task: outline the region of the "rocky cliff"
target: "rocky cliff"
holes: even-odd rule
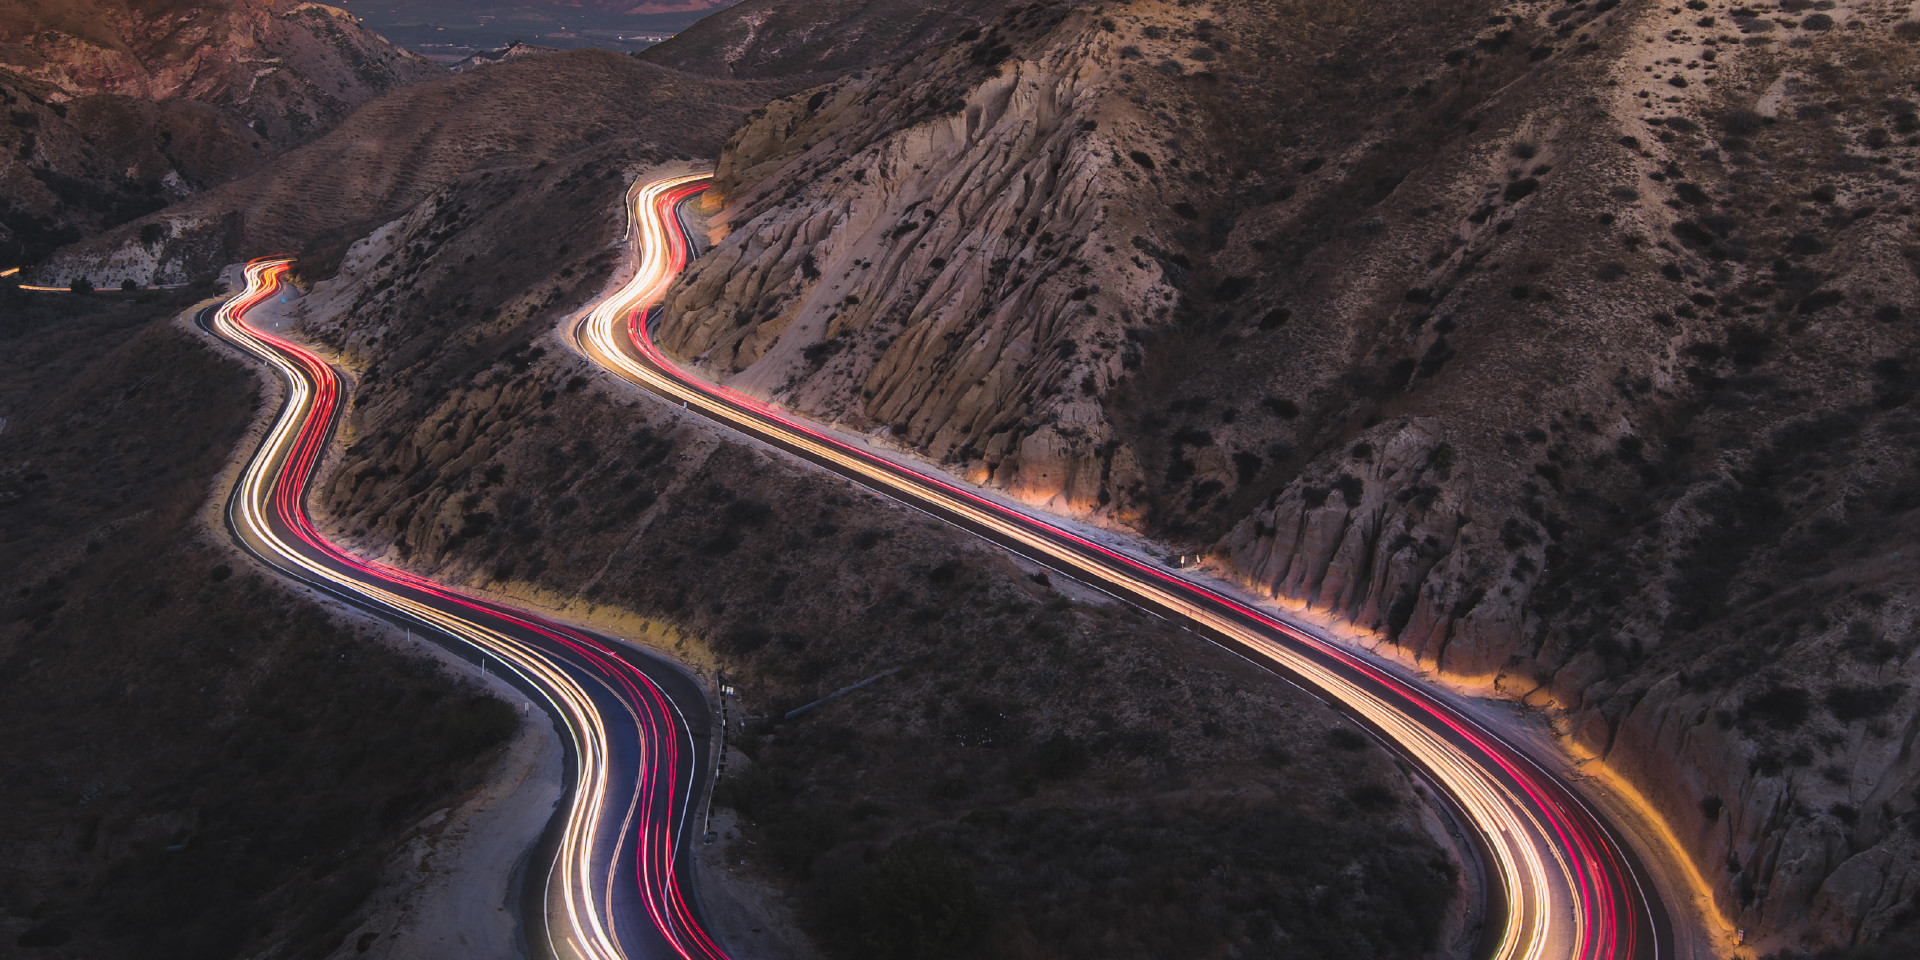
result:
[[[1670,819],[1733,922],[1767,943],[1843,945],[1911,934],[1919,917],[1913,642],[1916,388],[1915,69],[1920,25],[1872,4],[1605,3],[1464,6],[1445,13],[1420,3],[1027,4],[926,53],[776,102],[736,133],[721,159],[713,202],[715,249],[690,269],[662,317],[662,342],[731,384],[897,441],[1028,500],[1200,546],[1251,587],[1361,628],[1406,656],[1550,710],[1571,739],[1635,781]]]
[[[0,256],[10,264],[36,259],[53,246],[136,217],[201,190],[233,179],[259,166],[265,159],[329,127],[357,106],[384,91],[441,73],[438,67],[386,43],[341,9],[308,2],[166,2],[5,0],[0,3],[0,92],[12,121],[0,133]]]

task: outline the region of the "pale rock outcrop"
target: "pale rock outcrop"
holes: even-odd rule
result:
[[[1220,544],[1225,556],[1253,587],[1273,597],[1303,598],[1310,607],[1396,642],[1418,659],[1462,675],[1493,675],[1523,640],[1526,616],[1523,604],[1539,566],[1538,532],[1517,524],[1505,533],[1506,544],[1481,535],[1474,524],[1474,480],[1454,463],[1456,455],[1441,426],[1428,420],[1381,425],[1352,447],[1347,457],[1298,477],[1237,527]]]
[[[719,164],[713,191],[725,201],[714,221],[717,246],[689,269],[667,302],[657,334],[667,350],[699,360],[732,386],[857,426],[891,425],[894,437],[1036,502],[1089,513],[1114,503],[1106,419],[1099,396],[1122,372],[1110,331],[1131,304],[1161,299],[1159,276],[1104,267],[1092,251],[1128,241],[1115,143],[1098,131],[1116,112],[1107,84],[1113,41],[1074,14],[1060,27],[1062,39],[1034,60],[1013,59],[981,74],[960,99],[929,113],[895,77],[867,75],[773,104],[735,135]],[[928,72],[960,68],[953,53]]]

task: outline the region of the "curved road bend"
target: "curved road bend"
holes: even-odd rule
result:
[[[690,879],[696,800],[711,779],[709,709],[701,684],[672,665],[613,640],[453,589],[399,569],[352,556],[317,533],[305,509],[305,496],[345,406],[340,377],[325,361],[296,345],[247,324],[246,315],[277,292],[292,261],[266,258],[246,265],[244,291],[197,316],[199,326],[272,368],[287,388],[286,401],[228,498],[226,520],[237,541],[262,562],[295,580],[423,632],[457,652],[475,651],[555,716],[563,727],[572,777],[539,852],[550,858],[544,880],[531,868],[526,883],[526,936],[531,954],[568,960],[632,960],[638,958],[721,960],[727,956],[705,931]]]
[[[778,408],[698,378],[659,351],[650,337],[651,310],[692,253],[680,205],[706,188],[707,174],[637,183],[628,195],[630,230],[639,266],[633,278],[566,331],[578,350],[610,371],[729,426],[963,527],[1005,548],[1191,627],[1248,655],[1323,698],[1379,735],[1433,781],[1477,845],[1487,898],[1481,955],[1492,960],[1664,960],[1673,957],[1673,925],[1647,870],[1620,832],[1543,763],[1427,690],[1382,665],[1151,562],[1088,540],[1036,516],[843,441]]]

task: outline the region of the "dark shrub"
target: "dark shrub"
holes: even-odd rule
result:
[[[1254,279],[1244,276],[1231,276],[1222,280],[1215,291],[1215,299],[1220,302],[1230,302],[1245,294],[1252,285]]]
[[[1827,244],[1819,238],[1807,233],[1800,233],[1789,238],[1783,245],[1786,253],[1792,256],[1807,256],[1821,253],[1828,249]]]
[[[1359,732],[1347,727],[1338,727],[1329,731],[1328,738],[1329,745],[1339,750],[1350,752],[1355,752],[1365,749],[1368,743],[1367,738]]]
[[[1300,409],[1293,401],[1279,397],[1266,397],[1261,404],[1275,415],[1283,419],[1294,419],[1301,413]]]
[[[16,945],[23,948],[36,949],[62,946],[72,940],[72,933],[66,928],[54,923],[43,923],[25,930],[16,940]]]
[[[1772,345],[1772,338],[1762,330],[1751,326],[1739,325],[1729,329],[1727,336],[1727,354],[1736,365],[1746,367],[1756,365],[1763,361],[1766,352]]]
[[[1672,228],[1672,233],[1686,245],[1694,247],[1704,247],[1711,246],[1714,241],[1713,233],[1691,220],[1682,220],[1675,223]]]
[[[841,954],[887,960],[935,960],[968,955],[992,923],[970,863],[927,838],[912,837],[895,841],[873,864],[856,866],[846,874],[823,881],[830,891],[821,924],[823,939],[840,947]]]
[[[1759,694],[1747,697],[1739,708],[1738,719],[1744,723],[1749,720],[1762,722],[1777,730],[1792,730],[1804,725],[1810,714],[1810,695],[1806,690],[1794,687],[1775,686]]]
[[[1897,683],[1878,686],[1860,686],[1844,685],[1831,688],[1825,695],[1826,705],[1835,718],[1844,723],[1875,718],[1883,714],[1898,702],[1904,688]]]
[[[1737,108],[1721,116],[1720,123],[1722,130],[1729,134],[1737,136],[1750,136],[1758,132],[1765,125],[1765,117],[1755,111]]]
[[[1358,478],[1351,475],[1343,474],[1333,482],[1333,487],[1341,493],[1349,506],[1356,506],[1360,503],[1363,491],[1363,482]]]
[[[1237,480],[1240,486],[1244,486],[1251,482],[1258,473],[1264,461],[1258,454],[1242,451],[1231,455],[1236,469]]]
[[[1699,808],[1704,818],[1710,822],[1717,822],[1723,808],[1723,800],[1716,794],[1708,794],[1699,801]]]
[[[1810,314],[1823,310],[1838,304],[1845,299],[1845,295],[1842,291],[1831,289],[1822,289],[1813,292],[1800,300],[1796,307],[1796,312],[1803,315]]]
[[[752,653],[762,648],[772,639],[770,633],[761,625],[747,625],[734,628],[723,636],[724,646],[731,652],[737,655],[744,655]]]
[[[1398,805],[1398,799],[1389,788],[1378,784],[1367,783],[1356,786],[1348,792],[1347,799],[1362,811],[1377,812],[1392,809]]]
[[[458,757],[473,756],[488,748],[507,740],[519,729],[520,715],[513,706],[497,698],[482,695],[468,698],[452,711],[447,720],[447,731],[451,741],[450,748]]]

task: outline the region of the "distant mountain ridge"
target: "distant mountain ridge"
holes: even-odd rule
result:
[[[745,0],[682,31],[672,39],[641,54],[644,59],[691,72],[742,79],[814,77],[816,82],[832,75],[882,63],[952,39],[968,29],[989,22],[1007,6],[1006,0],[958,0],[937,4],[881,0]]]
[[[352,109],[390,89],[443,73],[440,68],[387,42],[339,7],[292,0],[0,0],[0,100],[10,122],[0,126],[0,265],[30,262],[61,245],[249,172],[268,158],[332,126]]]
[[[41,96],[52,99],[111,94],[158,100],[183,98],[226,108],[240,115],[257,132],[278,143],[299,140],[387,89],[440,73],[424,59],[395,47],[365,29],[348,10],[302,0],[0,0],[0,68],[24,83],[44,86]]]
[[[470,56],[453,64],[448,68],[451,72],[460,73],[524,57],[547,53],[558,52],[551,48],[516,42],[499,49],[476,52]]]

